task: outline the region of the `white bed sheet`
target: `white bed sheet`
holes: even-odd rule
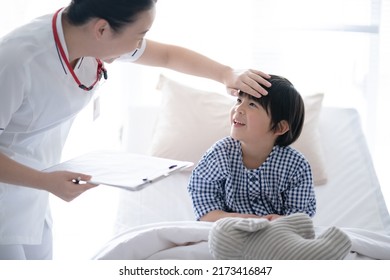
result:
[[[184,221],[180,222],[171,222],[157,223],[140,226],[124,232],[113,239],[104,246],[92,259],[125,260],[149,260],[166,259],[189,260],[194,259],[209,260],[213,258],[209,251],[208,242],[208,237],[213,223],[205,222]],[[347,260],[373,260],[377,259],[386,260],[390,260],[390,236],[375,233],[371,231],[351,228],[341,228],[351,238],[351,250],[344,259]],[[327,229],[326,227],[315,227],[315,231],[317,236]]]
[[[321,226],[335,225],[345,227],[353,227],[366,229],[380,232],[390,234],[390,221],[389,214],[373,165],[366,141],[366,139],[362,131],[359,116],[356,110],[352,109],[329,108],[325,107],[321,114],[320,128],[328,177],[328,182],[324,185],[315,187],[317,198],[317,213],[313,220],[315,224]]]

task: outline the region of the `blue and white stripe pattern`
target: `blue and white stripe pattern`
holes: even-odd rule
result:
[[[288,216],[281,217],[270,222],[266,219],[260,218],[245,218],[229,217],[220,219],[214,223],[210,231],[208,242],[210,252],[215,259],[219,259],[274,260],[333,260],[344,259],[350,250],[352,244],[349,236],[337,227],[333,226],[328,228],[316,238],[312,220],[309,216],[303,213],[296,213]]]
[[[261,215],[273,214],[286,215],[299,212],[305,213],[312,217],[316,210],[316,202],[310,165],[301,153],[291,147],[285,147],[275,146],[265,162],[258,169],[247,169],[243,164],[240,142],[230,137],[226,137],[215,143],[206,153],[193,171],[189,183],[188,190],[192,199],[195,213],[197,219],[214,210],[221,210],[229,212],[246,213]]]

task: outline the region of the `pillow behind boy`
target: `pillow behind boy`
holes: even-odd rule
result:
[[[223,94],[196,89],[179,83],[161,75],[157,88],[162,92],[162,101],[149,153],[153,156],[193,162],[196,164],[207,150],[218,140],[230,134],[230,110],[236,101],[236,97],[230,96]],[[310,163],[312,169],[314,184],[319,185],[326,183],[327,175],[326,175],[320,136],[318,127],[319,123],[319,116],[322,106],[323,94],[314,94],[316,95],[303,96],[305,107],[305,120],[303,129],[299,139],[292,146],[302,152]]]

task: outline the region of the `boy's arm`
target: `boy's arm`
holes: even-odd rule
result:
[[[297,173],[295,176],[296,180],[292,183],[290,187],[285,193],[284,210],[285,208],[284,214],[289,215],[295,213],[305,213],[312,217],[316,214],[316,200],[311,170],[309,163],[305,160],[297,169]]]
[[[190,196],[195,214],[197,220],[202,220],[208,213],[213,212],[220,213],[224,213],[223,209],[225,204],[224,200],[221,194],[222,183],[218,180],[210,177],[213,175],[218,177],[219,172],[214,169],[218,164],[214,162],[210,163],[205,157],[199,162],[197,166],[192,173],[189,181],[188,188],[188,192]],[[208,168],[208,166],[213,166],[213,172]],[[213,221],[211,217],[209,221]]]

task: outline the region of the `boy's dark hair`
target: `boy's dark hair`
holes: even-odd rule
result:
[[[156,0],[84,0],[72,0],[67,9],[67,15],[70,22],[74,25],[81,25],[93,18],[101,18],[106,20],[110,24],[111,28],[117,32],[120,32],[121,28],[125,25],[133,22],[137,19],[137,15],[141,12],[148,10],[158,1]]]
[[[284,120],[288,123],[289,127],[288,131],[276,139],[275,145],[284,146],[288,146],[297,140],[301,133],[303,127],[305,114],[304,102],[301,96],[290,81],[283,77],[275,75],[271,75],[271,77],[268,81],[273,85],[267,89],[268,94],[259,98],[247,95],[263,107],[271,118],[271,130],[276,130],[280,122]]]

